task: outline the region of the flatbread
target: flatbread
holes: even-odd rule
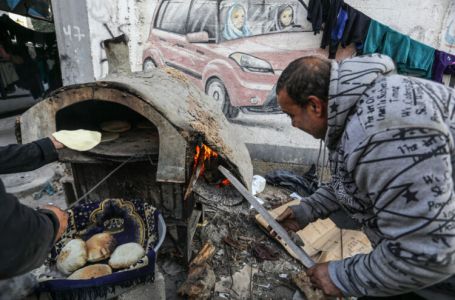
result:
[[[112,270],[109,265],[103,264],[93,264],[95,265],[90,265],[76,271],[67,278],[67,279],[72,280],[84,280],[96,278],[112,274]]]
[[[110,233],[105,232],[103,233],[96,234],[86,241],[87,252],[88,256],[88,262],[98,262],[103,260],[109,258],[116,245],[116,242],[114,238]]]
[[[75,130],[71,131],[67,130],[63,130],[56,132],[52,134],[55,139],[67,147],[74,150],[79,151],[87,151],[93,148],[98,145],[101,141],[101,133],[99,132],[80,129],[81,130]]]
[[[130,123],[126,121],[115,120],[113,121],[109,121],[101,123],[100,126],[102,130],[102,131],[116,133],[122,133],[127,131],[131,129],[131,125]]]
[[[140,244],[136,243],[127,243],[117,247],[112,254],[108,263],[114,269],[120,269],[127,268],[134,264],[139,260],[145,255],[145,250]]]
[[[70,274],[85,265],[87,261],[87,252],[86,245],[84,241],[80,239],[73,239],[68,242],[63,248],[57,258],[56,266],[58,270],[65,274]]]
[[[109,132],[102,132],[101,143],[103,143],[113,141],[119,138],[120,134],[119,133]]]

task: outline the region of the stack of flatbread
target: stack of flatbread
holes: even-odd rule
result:
[[[91,279],[107,275],[112,274],[113,270],[119,270],[128,268],[144,257],[145,251],[141,245],[136,243],[127,243],[116,247],[116,242],[114,237],[109,233],[101,233],[93,236],[88,240],[84,241],[80,239],[73,239],[68,242],[61,251],[57,258],[57,269],[65,275],[69,275],[67,279],[74,280],[78,280]]]

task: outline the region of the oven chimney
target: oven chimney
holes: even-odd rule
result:
[[[108,62],[109,74],[130,74],[131,70],[129,60],[129,55],[128,40],[127,35],[123,34],[119,36],[109,39],[104,40],[103,42]]]

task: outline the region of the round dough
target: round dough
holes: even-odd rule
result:
[[[63,248],[57,258],[57,263],[56,265],[58,270],[67,275],[82,267],[86,264],[87,260],[87,252],[86,245],[84,241],[80,239],[73,239],[68,242]]]
[[[87,239],[86,243],[88,258],[88,262],[98,262],[105,259],[109,258],[116,245],[116,242],[113,236],[109,233],[101,233],[93,236],[88,240]]]
[[[119,133],[109,132],[102,132],[101,143],[109,142],[114,140],[118,139],[120,135]]]
[[[104,122],[100,124],[101,129],[106,132],[118,133],[122,133],[127,131],[131,129],[131,125],[129,122],[125,121],[113,120],[115,121],[110,121]]]
[[[109,261],[109,265],[114,269],[120,269],[127,268],[134,264],[139,260],[145,255],[145,251],[140,244],[136,243],[128,243],[118,246],[114,251]]]
[[[55,139],[67,147],[74,150],[79,151],[87,151],[93,148],[98,145],[101,141],[101,133],[99,132],[80,129],[81,130],[75,130],[71,131],[67,130],[63,130],[56,132],[52,134]]]
[[[96,278],[112,274],[112,270],[110,266],[105,264],[95,264],[83,268],[76,271],[67,278],[67,279],[72,280],[83,280]]]

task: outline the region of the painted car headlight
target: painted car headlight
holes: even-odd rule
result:
[[[272,73],[273,73],[273,69],[271,65],[266,61],[244,53],[237,52],[232,54],[229,57],[235,61],[243,70],[246,70],[251,72]]]

